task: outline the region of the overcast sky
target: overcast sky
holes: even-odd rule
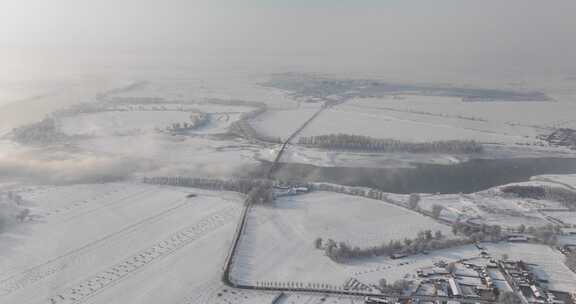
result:
[[[401,66],[413,68],[466,70],[483,69],[517,70],[526,73],[537,72],[572,73],[576,72],[576,1],[572,0],[434,0],[280,0],[274,1],[252,0],[59,0],[1,0],[0,5],[0,47],[24,48],[57,47],[108,48],[172,51],[185,50],[191,54],[241,54],[248,57],[277,56],[305,57],[309,60],[331,64]]]

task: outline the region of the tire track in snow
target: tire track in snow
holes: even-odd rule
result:
[[[233,206],[212,213],[194,224],[182,229],[161,241],[151,246],[136,253],[122,261],[80,282],[73,287],[67,288],[62,292],[46,300],[45,303],[56,304],[65,304],[80,303],[109,288],[116,285],[131,275],[142,270],[148,265],[154,262],[171,255],[180,249],[228,223],[237,213],[239,207]]]
[[[177,211],[181,208],[189,204],[189,202],[185,201],[168,209],[125,227],[118,231],[114,232],[94,241],[84,245],[36,266],[27,269],[4,280],[0,281],[0,297],[7,295],[46,278],[67,268],[71,263],[82,255],[116,237],[135,231],[141,227],[155,222]],[[177,200],[182,202],[182,199]]]

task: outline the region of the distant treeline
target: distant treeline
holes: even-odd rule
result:
[[[466,87],[454,85],[417,84],[385,82],[375,79],[339,79],[317,74],[285,73],[273,74],[269,80],[262,85],[277,88],[289,91],[294,98],[316,98],[339,97],[343,99],[379,97],[402,95],[437,96],[441,96],[461,98],[466,101],[548,101],[553,100],[543,92],[533,91],[525,91],[501,89],[479,88]]]
[[[66,134],[62,133],[59,129],[56,122],[53,118],[46,118],[39,122],[26,125],[12,129],[11,133],[13,140],[22,144],[42,145],[47,144],[54,144],[70,138]]]
[[[504,193],[514,194],[519,197],[523,198],[540,199],[538,200],[544,199],[561,203],[564,206],[572,210],[576,210],[576,192],[563,188],[558,187],[554,187],[539,185],[511,185],[499,188]]]
[[[343,134],[331,134],[327,135],[323,135],[307,137],[300,137],[299,144],[327,149],[337,149],[357,151],[376,152],[398,152],[421,153],[454,153],[463,154],[480,153],[484,151],[482,145],[472,140],[459,140],[437,141],[417,143],[403,141],[392,139],[380,139],[367,136]]]

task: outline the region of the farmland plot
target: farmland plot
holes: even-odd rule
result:
[[[350,275],[345,265],[335,263],[325,256],[323,251],[314,248],[314,242],[317,237],[348,242],[354,246],[370,246],[416,236],[420,230],[430,229],[434,231],[439,230],[445,235],[450,235],[450,228],[421,215],[380,201],[333,193],[321,192],[299,196],[280,198],[273,207],[254,207],[249,215],[246,231],[242,238],[232,275],[237,281],[254,284],[265,281],[317,283],[322,282],[341,286]]]
[[[230,242],[233,228],[240,212],[240,197],[232,193],[219,193],[187,188],[163,187],[127,183],[123,184],[95,185],[93,191],[87,190],[91,185],[49,188],[28,189],[25,198],[33,205],[40,218],[22,225],[10,234],[3,234],[0,240],[1,248],[12,248],[0,251],[0,302],[19,303],[30,301],[37,303],[52,300],[81,302],[90,299],[91,303],[123,303],[127,302],[152,303],[184,299],[191,286],[198,286],[210,280],[218,271]],[[160,293],[153,295],[153,290],[162,286],[169,287],[175,293]],[[186,196],[192,192],[198,195],[192,198]],[[171,299],[160,299],[166,295]]]

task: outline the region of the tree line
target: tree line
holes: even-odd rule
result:
[[[571,269],[572,271],[576,273],[576,252],[573,251],[568,253],[565,259],[565,263],[567,267]]]
[[[465,154],[480,153],[484,151],[482,145],[473,140],[452,140],[424,142],[419,143],[402,141],[394,139],[380,139],[367,136],[343,134],[331,134],[318,136],[302,137],[299,138],[299,144],[326,149],[337,149],[354,151],[377,152],[398,152],[421,153],[452,153]]]
[[[565,188],[547,186],[543,185],[510,185],[499,188],[504,193],[512,194],[521,198],[528,198],[541,200],[543,199],[558,202],[570,210],[576,210],[576,192]]]
[[[61,132],[54,118],[47,117],[41,121],[12,129],[11,134],[13,140],[22,144],[42,145],[47,144],[53,144],[61,142],[70,138],[71,137]]]
[[[456,222],[452,224],[452,234],[457,235],[465,236],[473,242],[478,242],[487,241],[494,242],[501,241],[505,236],[502,229],[501,225],[489,225],[485,224],[473,225],[469,223]]]
[[[343,263],[349,260],[381,256],[392,256],[398,254],[404,254],[408,255],[422,253],[431,250],[443,249],[473,243],[473,240],[469,238],[448,238],[443,235],[441,231],[437,231],[434,233],[430,230],[425,230],[419,232],[416,238],[406,238],[402,240],[391,240],[378,245],[362,248],[358,246],[353,246],[343,241],[339,242],[329,239],[325,241],[318,237],[313,244],[318,249],[324,250],[326,256],[335,262],[339,263]]]
[[[269,203],[273,201],[273,182],[269,180],[257,179],[233,179],[229,180],[191,177],[174,176],[170,177],[144,177],[142,182],[151,184],[166,185],[197,188],[202,189],[222,191],[231,191],[246,194],[251,203]]]

